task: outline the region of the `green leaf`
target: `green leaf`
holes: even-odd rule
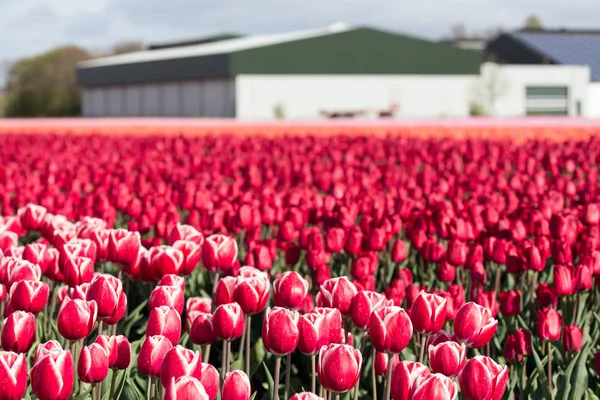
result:
[[[570,376],[570,380],[571,392],[569,397],[572,399],[581,399],[583,396],[588,386],[588,381],[587,360],[590,349],[589,342],[583,348],[572,363],[575,363],[572,374],[565,373],[566,376]]]
[[[122,394],[127,382],[129,374],[129,369],[127,369],[121,374],[121,378],[117,380],[117,385],[115,389],[114,395],[115,397],[113,398],[117,399],[121,398],[121,394]]]
[[[268,399],[272,399],[273,397],[274,385],[274,381],[272,376],[268,368],[264,362],[262,364],[264,368],[267,379],[267,393],[265,397]]]
[[[88,398],[88,395],[90,395],[94,387],[95,386],[90,386],[86,391],[76,396],[72,397],[73,400],[84,400]]]
[[[550,394],[548,390],[548,378],[544,370],[544,366],[535,349],[535,346],[532,346],[532,353],[535,363],[537,371],[539,375],[539,381],[541,388],[543,392],[543,396],[546,400],[551,398]],[[543,341],[541,345],[546,345]],[[519,319],[522,320],[520,317],[519,315]]]

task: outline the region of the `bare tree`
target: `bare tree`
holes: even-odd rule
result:
[[[464,24],[460,23],[462,24],[457,24],[451,27],[451,39],[455,40],[467,38],[467,32]]]
[[[143,50],[144,48],[143,44],[138,41],[124,41],[114,45],[112,48],[112,54],[116,55],[128,53]]]
[[[491,62],[487,62],[482,65],[480,77],[475,89],[475,104],[482,109],[485,110],[485,114],[493,116],[496,112],[496,102],[508,91],[508,82],[502,73],[502,67],[495,63]]]

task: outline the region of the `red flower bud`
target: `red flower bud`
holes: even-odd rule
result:
[[[73,300],[67,297],[62,303],[58,313],[57,322],[58,331],[66,340],[79,340],[88,336],[91,332],[96,322],[97,316],[97,303],[94,301],[86,301],[77,299]]]
[[[500,309],[504,317],[505,316],[511,316],[518,315],[521,310],[521,291],[510,290],[512,291],[505,291],[501,292],[499,296],[500,302]]]
[[[333,253],[338,253],[343,249],[345,241],[345,231],[341,228],[334,227],[327,230],[326,241],[326,248],[328,252]]]
[[[166,388],[164,396],[164,400],[192,399],[203,400],[209,400],[209,397],[202,383],[197,378],[189,376],[182,376],[176,379],[174,378],[165,386]]]
[[[183,376],[190,376],[199,379],[201,378],[202,368],[202,358],[200,352],[195,352],[178,345],[169,350],[164,357],[160,373],[160,377],[162,384],[166,387],[173,378],[177,379]]]
[[[299,335],[298,324],[299,316],[298,312],[289,310],[281,307],[276,307],[272,309],[268,307],[263,321],[262,334],[263,343],[266,350],[273,354],[280,356],[290,354],[295,350],[299,340]]]
[[[274,299],[276,306],[287,308],[291,310],[297,310],[301,308],[308,291],[308,282],[298,273],[294,271],[286,271],[274,281],[273,285]]]
[[[24,399],[27,388],[27,364],[26,355],[7,351],[4,351],[0,353],[0,382],[2,382],[2,393],[1,397],[4,399]]]
[[[337,308],[345,316],[350,316],[352,300],[358,291],[353,283],[349,281],[347,277],[343,276],[338,278],[333,278],[326,281],[321,285],[317,298],[317,305],[320,307],[324,307]]]
[[[360,329],[367,329],[369,325],[372,312],[380,309],[386,306],[393,305],[392,302],[387,300],[385,296],[379,293],[370,291],[360,291],[352,298],[351,313],[351,317],[355,326]]]
[[[218,270],[225,273],[231,269],[238,255],[238,249],[236,241],[232,238],[227,236],[218,234],[207,237],[204,242],[201,258],[204,266],[207,270],[212,271]]]
[[[115,230],[111,230],[109,235],[107,249],[107,258],[109,261],[118,263],[122,265],[131,265],[137,260],[141,245],[140,233],[136,232],[132,232],[122,229],[117,229]]]
[[[218,306],[225,304],[232,303],[233,301],[233,289],[236,283],[237,278],[230,276],[219,279],[215,289],[214,297],[215,299],[215,305]]]
[[[150,267],[156,280],[160,280],[163,276],[171,274],[177,275],[180,273],[184,260],[184,254],[179,250],[173,247],[167,246],[157,246],[150,249],[149,254]]]
[[[233,289],[233,300],[240,305],[245,314],[256,314],[262,312],[265,308],[268,302],[270,293],[270,282],[266,274],[263,273],[256,270],[254,275],[250,276],[238,276],[236,283]],[[244,267],[248,269],[252,267]]]
[[[40,229],[42,223],[47,212],[46,208],[33,204],[29,204],[19,211],[20,221],[24,229],[31,231],[36,231]]]
[[[578,326],[574,325],[568,325],[570,326],[565,326],[563,334],[563,344],[566,351],[576,351],[576,352],[580,351],[582,345],[583,335],[582,331]]]
[[[216,309],[213,315],[213,328],[216,336],[221,339],[230,341],[241,337],[244,329],[244,315],[240,306],[236,303],[222,304]]]
[[[101,382],[108,376],[109,362],[108,355],[102,346],[98,343],[94,343],[89,346],[84,346],[81,351],[78,363],[78,375],[81,380],[86,383],[96,383]]]
[[[205,313],[210,313],[212,310],[212,299],[205,297],[188,297],[186,304],[186,312],[189,313],[193,311],[197,311]]]
[[[31,281],[23,280],[12,285],[10,291],[10,299],[11,307],[15,310],[20,310],[37,314],[42,311],[48,300],[49,296],[49,290],[48,286],[45,282],[37,281]]]
[[[94,300],[98,306],[98,318],[104,320],[113,317],[119,310],[119,303],[124,300],[126,305],[126,296],[123,291],[122,282],[114,276],[106,274],[101,275],[96,275],[90,284],[86,292],[86,299],[89,301]]]
[[[375,355],[375,361],[374,366],[376,375],[381,376],[387,376],[388,367],[389,359],[389,355],[385,353],[377,352],[376,350]],[[394,354],[392,361],[392,370],[400,362],[398,354]]]
[[[200,380],[205,389],[208,396],[210,400],[215,400],[218,394],[220,383],[219,373],[217,371],[215,367],[210,364],[202,363],[201,370],[201,376]]]
[[[129,341],[125,336],[120,335],[116,337],[117,358],[113,367],[118,370],[123,370],[128,368],[131,362],[131,345]]]
[[[505,392],[508,376],[508,368],[499,365],[489,357],[481,356],[476,356],[468,361],[459,375],[459,382],[462,394],[468,400],[493,400],[502,398]]]
[[[113,368],[118,359],[118,353],[117,336],[111,336],[101,335],[96,338],[95,343],[99,344],[105,351],[108,357],[108,364],[109,368]]]
[[[91,259],[84,257],[75,257],[67,259],[61,273],[64,273],[64,280],[66,284],[72,287],[91,282],[94,276],[94,265]]]
[[[150,309],[153,309],[162,306],[169,306],[175,309],[179,314],[183,314],[184,298],[184,292],[179,287],[175,286],[156,286],[152,292],[150,296],[148,305]]]
[[[574,274],[574,270],[572,266],[568,265],[555,265],[553,270],[554,280],[554,290],[556,295],[560,296],[569,295],[574,293],[576,283]]]
[[[406,246],[405,242],[402,240],[396,240],[392,248],[391,254],[391,258],[393,262],[397,263],[401,263],[405,261],[407,257]]]
[[[39,358],[33,367],[30,372],[30,376],[32,391],[40,400],[67,400],[71,395],[73,391],[74,381],[74,369],[73,360],[69,351],[56,349],[50,351]]]
[[[151,310],[146,329],[146,336],[148,337],[160,335],[165,337],[170,341],[172,345],[176,345],[181,337],[181,318],[179,313],[174,308],[167,306],[161,306]]]
[[[28,352],[32,345],[35,338],[35,318],[32,313],[21,311],[15,311],[7,317],[2,327],[1,340],[2,348],[7,351],[12,351],[18,353],[23,353]]]
[[[446,376],[451,377],[457,376],[466,362],[466,348],[464,344],[459,344],[452,341],[447,341],[434,346],[428,347],[428,354],[432,371],[436,373],[440,373]]]
[[[225,376],[222,387],[221,398],[231,400],[249,400],[251,395],[251,389],[250,382],[246,374],[239,370],[228,372]]]
[[[181,268],[180,273],[184,275],[188,275],[192,273],[198,264],[200,259],[201,251],[201,245],[189,240],[179,240],[172,244],[173,248],[177,249],[184,255],[184,259],[183,264]]]
[[[138,356],[138,369],[140,373],[146,376],[159,377],[160,375],[162,364],[167,353],[173,346],[170,340],[163,336],[149,336],[142,344]]]
[[[407,361],[401,361],[393,368],[391,386],[391,397],[395,400],[410,400],[412,394],[418,385],[430,375],[430,370],[423,364],[417,362]]]
[[[456,313],[454,321],[454,329],[457,339],[466,343],[469,347],[476,348],[480,348],[489,342],[495,333],[498,321],[492,317],[490,310],[475,303],[470,302],[463,305]]]
[[[426,293],[425,291],[421,291],[412,304],[410,312],[412,324],[416,331],[429,334],[439,332],[446,320],[446,299],[438,295]]]
[[[408,344],[412,336],[413,326],[409,317],[405,310],[396,306],[388,306],[375,311],[370,316],[369,335],[374,348],[378,351],[392,354],[401,352]]]
[[[343,393],[348,391],[354,387],[359,380],[362,362],[362,356],[359,350],[353,348],[352,346],[340,344],[331,344],[321,349],[319,353],[318,367],[317,367],[319,379],[323,387],[328,390],[335,393]]]
[[[211,344],[216,340],[216,336],[214,331],[213,322],[213,315],[209,313],[205,313],[197,311],[191,311],[194,315],[192,322],[189,326],[190,341],[195,344],[202,345]]]
[[[537,312],[537,329],[538,337],[542,340],[559,340],[560,336],[562,322],[562,318],[558,312],[551,308],[546,308]]]
[[[420,381],[416,382],[416,388],[411,397],[412,400],[428,400],[432,399],[441,400],[456,400],[458,393],[458,388],[455,382],[449,378],[441,374],[431,374],[430,376]]]

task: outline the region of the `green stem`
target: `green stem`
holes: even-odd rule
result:
[[[284,399],[287,400],[289,397],[290,382],[291,374],[291,353],[287,355],[286,359],[285,384]]]
[[[316,355],[312,355],[310,356],[311,362],[311,392],[316,394]]]
[[[548,387],[549,393],[551,398],[553,398],[552,389],[552,346],[551,341],[547,341],[548,353],[547,377],[548,381]]]
[[[423,363],[424,356],[424,352],[426,345],[427,336],[424,334],[422,334],[420,348],[419,363]]]
[[[389,354],[388,357],[388,366],[386,382],[384,399],[386,400],[390,400],[391,388],[392,369],[393,363],[393,354]]]
[[[113,369],[112,372],[112,376],[110,389],[109,400],[114,400],[114,392],[116,383],[116,379],[118,371],[119,370]]]
[[[251,328],[251,316],[249,315],[245,318],[247,318],[246,323],[246,332],[245,343],[246,341],[245,350],[245,371],[247,376],[250,377],[250,350]]]
[[[281,358],[280,356],[276,356],[275,367],[274,385],[273,396],[273,400],[278,400],[279,398],[278,394],[279,388],[280,372],[281,362]]]

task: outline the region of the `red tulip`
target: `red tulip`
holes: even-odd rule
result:
[[[14,247],[18,247],[18,236],[16,233],[8,231],[0,231],[0,250],[5,251],[9,249]]]
[[[116,337],[117,358],[113,367],[118,370],[123,370],[128,368],[131,362],[131,345],[129,341],[125,336],[120,335]]]
[[[340,344],[331,344],[320,350],[317,370],[320,382],[325,389],[335,393],[343,393],[348,391],[354,387],[359,380],[362,362],[362,356],[359,350],[353,348],[352,346]]]
[[[496,317],[498,312],[497,293],[494,291],[479,291],[475,296],[475,303],[476,303],[490,310],[493,317]]]
[[[15,310],[20,310],[37,314],[42,311],[48,300],[49,294],[49,290],[48,285],[44,282],[23,280],[12,285],[10,291],[10,299],[11,307]]]
[[[467,259],[467,254],[468,248],[465,242],[458,240],[454,239],[448,242],[447,258],[448,262],[454,266],[461,266],[465,264]]]
[[[169,242],[172,246],[176,242],[180,240],[190,241],[195,243],[201,246],[204,240],[202,233],[198,232],[193,226],[177,223],[171,232],[169,238]]]
[[[446,376],[451,377],[457,376],[462,369],[466,361],[466,348],[464,344],[459,344],[452,341],[447,341],[434,346],[428,347],[428,354],[432,371],[436,373],[440,373]]]
[[[146,336],[148,337],[160,335],[165,337],[171,342],[173,346],[176,345],[180,338],[181,334],[181,318],[178,312],[173,307],[165,306],[161,306],[151,310],[146,329]]]
[[[564,327],[563,338],[563,344],[566,351],[580,351],[582,344],[583,337],[583,333],[579,327],[575,325],[569,325]]]
[[[81,351],[78,363],[78,375],[82,382],[89,383],[96,383],[101,382],[108,376],[109,360],[107,353],[101,345],[97,343],[94,343],[89,346],[84,346]]]
[[[378,351],[392,354],[401,352],[408,344],[412,336],[413,328],[410,318],[403,308],[395,306],[387,306],[373,312],[370,317],[369,334],[374,348]]]
[[[42,273],[45,273],[51,260],[52,255],[48,250],[48,245],[41,243],[30,243],[25,246],[22,255],[22,259],[30,262],[39,266]]]
[[[201,245],[189,240],[179,240],[172,244],[173,248],[179,250],[183,254],[184,258],[181,268],[179,272],[184,275],[188,275],[192,273],[198,264],[200,259],[201,251]]]
[[[311,355],[317,354],[322,347],[332,343],[339,343],[343,340],[342,331],[342,319],[341,315],[337,309],[314,309],[318,311],[303,315],[299,318],[298,325],[299,336],[298,347],[299,351],[304,354]]]
[[[416,331],[429,334],[440,331],[446,319],[446,299],[438,295],[426,293],[425,291],[421,291],[414,301],[413,301],[410,313],[413,326]]]
[[[239,370],[228,372],[225,376],[223,383],[221,394],[221,399],[236,400],[249,400],[251,395],[251,389],[250,382],[246,374]]]
[[[352,300],[358,292],[355,285],[345,277],[333,278],[328,280],[321,285],[317,298],[317,303],[319,307],[327,307],[339,309],[342,315],[347,317],[350,316]]]
[[[505,365],[504,369],[490,358],[483,356],[476,356],[468,361],[459,375],[459,382],[462,394],[468,400],[492,400],[501,399],[505,392],[508,376],[508,369]]]
[[[300,309],[308,292],[309,284],[300,274],[294,271],[286,271],[273,282],[274,301],[276,306],[287,308],[291,310],[296,310]]]
[[[553,288],[549,287],[547,283],[543,282],[538,285],[536,289],[536,296],[539,308],[543,308],[551,306],[556,304],[557,298],[555,294]]]
[[[407,256],[406,251],[406,245],[404,241],[402,240],[396,240],[392,248],[391,255],[391,260],[396,263],[401,263],[405,261]]]
[[[183,277],[173,274],[168,274],[166,275],[165,275],[158,281],[157,286],[174,286],[179,287],[183,292],[185,289],[185,280]]]
[[[291,311],[285,308],[279,307],[272,308],[268,308],[263,321],[262,334],[263,343],[266,350],[273,354],[280,356],[290,354],[295,350],[299,340],[299,332],[298,328],[299,314],[295,311]]]
[[[210,271],[214,271],[218,270],[222,272],[228,272],[232,267],[234,262],[237,258],[238,254],[238,249],[236,241],[232,238],[227,236],[218,234],[207,237],[202,248],[202,261],[205,268]]]
[[[430,370],[424,365],[418,362],[406,361],[401,361],[393,368],[391,386],[391,396],[393,400],[409,400],[416,387],[420,385],[421,382],[430,376]]]
[[[504,291],[499,294],[500,302],[500,310],[504,316],[511,316],[518,315],[521,310],[521,291],[510,290],[512,291]]]
[[[537,312],[537,329],[538,337],[542,340],[559,340],[561,331],[562,319],[560,315],[557,311],[551,308],[546,308]]]
[[[35,318],[32,313],[21,311],[15,311],[7,317],[2,327],[1,340],[2,348],[7,351],[12,351],[18,353],[23,353],[28,352],[32,345],[35,338]]]
[[[202,345],[211,344],[216,340],[216,336],[214,331],[213,322],[213,315],[209,313],[197,312],[193,312],[195,315],[189,329],[190,339],[194,344]]]
[[[31,231],[35,231],[39,230],[43,220],[47,212],[46,208],[41,206],[32,204],[29,204],[21,210],[23,211],[19,213],[21,223],[24,229]]]
[[[169,306],[175,309],[179,314],[183,314],[184,298],[184,292],[179,287],[175,286],[156,286],[152,292],[150,296],[148,305],[150,309],[153,309],[162,306]]]
[[[233,289],[233,300],[240,305],[245,314],[256,314],[263,311],[268,303],[270,292],[270,283],[267,276],[262,273],[254,276],[250,276],[246,277],[242,276],[238,276],[236,283]]]
[[[189,313],[193,311],[197,311],[205,313],[210,313],[212,310],[212,299],[205,297],[189,297],[186,302],[186,312]]]
[[[228,304],[220,305],[215,311],[213,315],[213,328],[216,336],[221,339],[229,341],[241,337],[244,329],[244,315],[240,306],[236,303],[230,303]]]
[[[362,246],[363,234],[359,227],[353,226],[348,232],[344,249],[346,253],[354,255],[358,254],[360,251]]]
[[[39,281],[41,277],[41,270],[39,266],[23,260],[18,259],[11,263],[9,258],[6,265],[7,279],[6,283],[8,283],[7,287],[9,287],[13,284],[20,281],[24,280]]]
[[[554,280],[554,290],[557,296],[561,296],[573,294],[576,284],[574,270],[572,266],[566,265],[555,265],[553,270]]]
[[[140,236],[138,232],[132,232],[122,229],[117,229],[115,230],[111,230],[108,238],[107,257],[109,261],[118,263],[124,265],[129,265],[135,262],[138,257],[141,244]]]
[[[2,393],[0,394],[0,398],[9,400],[10,399],[24,399],[27,388],[27,362],[25,354],[19,354],[12,352],[4,351],[0,353],[0,382],[2,382]]]
[[[169,350],[164,357],[160,373],[160,377],[162,384],[166,387],[173,378],[177,379],[183,376],[191,376],[197,379],[201,379],[202,367],[201,369],[202,359],[200,352],[195,352],[178,345]]]
[[[107,355],[108,359],[108,364],[109,368],[113,368],[117,361],[118,355],[118,350],[117,337],[113,336],[99,335],[96,339],[94,343],[99,344],[105,351]]]
[[[203,385],[197,378],[189,376],[182,376],[176,379],[172,378],[165,387],[166,388],[164,396],[164,400],[177,400],[186,399],[209,400],[209,397]]]
[[[140,373],[146,376],[159,377],[161,372],[161,367],[167,353],[173,346],[170,340],[163,336],[147,336],[146,340],[142,344],[138,356],[138,369]]]
[[[596,353],[594,359],[594,363],[595,369],[598,375],[599,373],[600,375],[600,350],[597,352]]]
[[[389,301],[387,300],[385,296],[379,293],[370,291],[360,291],[352,298],[351,311],[351,317],[355,326],[360,329],[367,329],[369,325],[372,312],[389,305],[394,305]]]
[[[470,302],[463,305],[457,312],[454,321],[454,329],[457,339],[466,343],[469,347],[476,348],[480,348],[489,342],[495,333],[498,321],[492,317],[490,310],[475,303]]]
[[[289,399],[292,400],[324,400],[324,398],[322,398],[313,393],[309,392],[302,392],[296,394]]]
[[[58,331],[66,340],[79,340],[88,336],[91,332],[96,322],[97,316],[97,303],[94,301],[86,301],[77,299],[73,300],[67,297],[62,303],[58,313],[57,322]]]
[[[41,400],[67,400],[71,395],[73,391],[74,381],[74,369],[73,360],[69,351],[60,350],[56,349],[49,352],[38,359],[30,372],[30,376],[32,392]]]
[[[431,374],[430,376],[418,382],[414,391],[411,397],[412,400],[429,400],[433,399],[440,400],[456,400],[458,393],[458,388],[455,382],[449,378],[441,374]]]
[[[94,300],[98,306],[98,318],[104,320],[112,317],[118,313],[121,301],[126,303],[126,296],[123,291],[122,282],[115,277],[107,274],[96,275],[90,284],[86,292],[86,299],[90,301]]]
[[[184,260],[184,254],[179,250],[173,247],[167,246],[158,246],[152,248],[149,253],[150,266],[154,276],[158,280],[164,276],[170,274],[176,275],[180,273]]]
[[[218,306],[225,304],[232,303],[233,301],[233,289],[236,283],[237,278],[229,276],[220,279],[217,284],[215,290],[214,297],[215,301],[215,305]]]
[[[75,257],[67,260],[62,270],[65,283],[71,287],[91,282],[94,276],[94,265],[91,259],[84,257]]]
[[[592,289],[593,279],[593,268],[589,265],[585,263],[580,263],[574,271],[575,272],[574,276],[575,280],[575,289],[578,291],[586,291]]]
[[[456,336],[445,331],[442,330],[437,333],[429,336],[428,337],[426,343],[426,348],[428,348],[432,346],[435,346],[441,343],[448,342],[457,342]]]
[[[345,231],[341,228],[334,227],[327,230],[326,241],[326,248],[328,252],[333,253],[338,253],[343,249],[345,241]]]
[[[220,381],[219,374],[214,366],[206,363],[202,363],[201,370],[201,376],[200,380],[205,389],[208,396],[210,400],[215,400],[217,396],[219,391]]]

